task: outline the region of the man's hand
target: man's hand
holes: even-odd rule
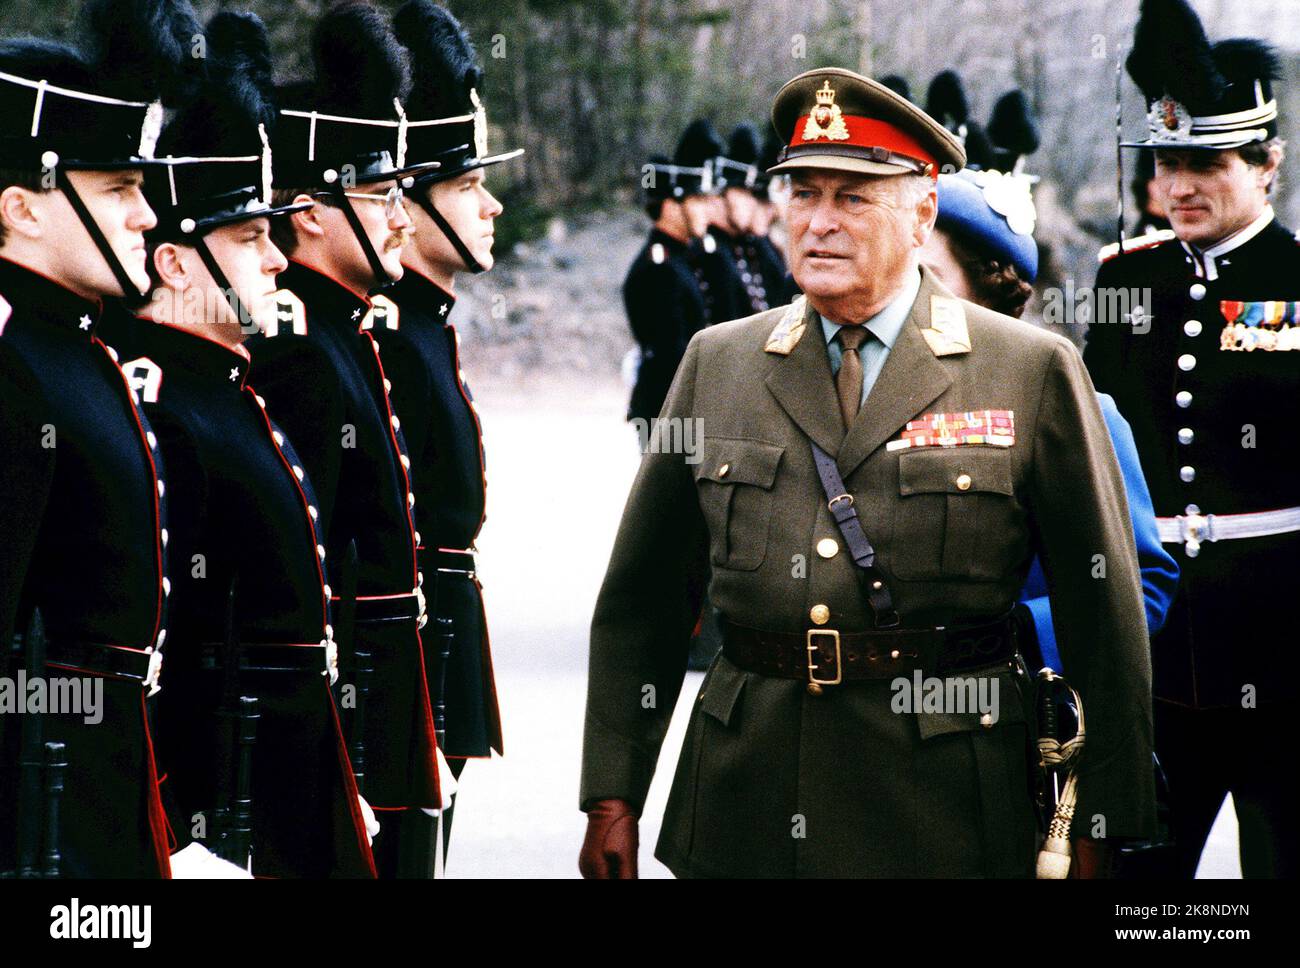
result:
[[[1073,838],[1072,843],[1073,859],[1068,877],[1072,879],[1110,879],[1113,874],[1114,853],[1112,847],[1103,841],[1086,838]]]
[[[638,818],[626,801],[619,799],[608,799],[595,802],[588,812],[588,827],[579,858],[579,868],[583,877],[589,879],[637,879],[638,829]]]

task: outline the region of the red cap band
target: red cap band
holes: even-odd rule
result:
[[[933,155],[914,138],[894,125],[877,119],[844,114],[840,116],[848,136],[839,138],[831,138],[824,134],[805,141],[804,133],[811,115],[801,116],[796,124],[790,143],[791,148],[804,145],[851,146],[869,151],[873,148],[880,148],[930,164],[932,176],[937,178],[939,166]]]

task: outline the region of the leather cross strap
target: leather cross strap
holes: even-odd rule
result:
[[[748,628],[723,619],[723,654],[740,669],[770,677],[829,683],[840,680],[887,679],[909,675],[916,669],[931,675],[973,670],[1012,660],[1016,653],[1015,623],[1009,614],[985,623],[948,627],[851,632],[815,628],[801,633],[777,632]],[[815,662],[816,678],[810,676],[809,661]]]
[[[848,493],[835,460],[814,441],[810,441],[815,463],[828,503],[828,507],[854,562],[863,592],[872,611],[875,628],[887,629],[898,626],[900,621],[892,601],[892,595],[881,572],[875,567],[875,551],[861,525],[852,495]]]

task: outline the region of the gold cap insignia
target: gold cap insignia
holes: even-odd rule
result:
[[[836,91],[830,86],[829,79],[825,79],[821,89],[815,92],[816,103],[809,113],[802,136],[804,142],[824,138],[831,140],[848,140],[850,136],[839,106],[835,104]]]

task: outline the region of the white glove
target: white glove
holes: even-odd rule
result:
[[[381,827],[375,813],[364,797],[358,794],[358,802],[363,818],[368,841],[372,844],[374,839],[380,831]]]
[[[224,860],[211,852],[196,840],[170,856],[170,862],[173,879],[253,879],[253,875],[236,864]]]
[[[451,806],[453,794],[457,791],[457,784],[456,777],[452,772],[440,748],[436,748],[436,758],[439,777],[439,784],[442,797],[441,809],[445,809]],[[440,815],[440,809],[428,808],[421,808],[424,813],[432,818]]]

